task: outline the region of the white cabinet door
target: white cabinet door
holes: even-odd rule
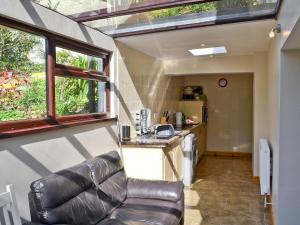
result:
[[[125,171],[128,177],[141,179],[156,180],[164,180],[163,172],[163,150],[160,148],[132,148],[128,147],[122,149],[123,160]]]

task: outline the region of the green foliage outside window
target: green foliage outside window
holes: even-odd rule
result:
[[[41,61],[32,60],[31,57],[37,57],[44,53],[44,39],[28,33],[0,26],[0,121],[41,118],[45,117],[46,111],[46,91],[45,76],[33,76],[33,73],[44,74],[45,67],[45,63]]]
[[[215,8],[215,4],[213,3],[206,3],[204,4],[195,4],[170,8],[163,9],[151,11],[148,14],[150,18],[155,19],[161,19],[171,17],[188,14],[193,13],[205,12],[214,10]]]
[[[88,108],[88,97],[87,99],[88,91],[88,82],[87,80],[72,78],[56,78],[55,88],[56,100],[56,111],[58,115],[66,115],[71,114],[82,113],[87,112]],[[75,66],[81,68],[88,69],[88,57],[79,55],[74,57],[70,52],[65,50],[60,50],[62,51],[57,51],[57,60],[56,58],[57,63],[67,65]]]
[[[190,14],[197,13],[215,11],[215,12],[223,10],[227,10],[236,8],[247,7],[252,7],[258,4],[259,0],[222,0],[218,1],[205,3],[192,4],[181,6],[176,7],[157,10],[151,11],[147,15],[152,19],[162,19],[177,16]]]
[[[31,119],[45,118],[47,106],[46,103],[46,87],[44,39],[40,37],[24,32],[0,26],[0,121],[5,121]],[[90,81],[72,78],[56,78],[56,111],[58,115],[65,115],[81,113],[85,113],[89,111],[88,87]],[[85,69],[89,68],[88,61],[88,57],[84,55],[74,55],[64,49],[63,51],[57,51],[57,63],[73,66]],[[93,59],[90,63],[94,69],[101,69],[98,62]],[[95,85],[95,99],[97,99],[97,85]]]
[[[28,75],[33,72],[34,68],[34,63],[30,60],[29,55],[30,51],[37,45],[39,44],[40,40],[39,38],[33,35],[23,32],[3,27],[0,26],[0,72],[7,71],[13,71],[16,73],[24,75]]]

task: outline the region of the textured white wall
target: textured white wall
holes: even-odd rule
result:
[[[278,191],[279,175],[279,126],[280,104],[280,51],[279,49],[280,41],[277,37],[272,41],[268,57],[268,108],[267,113],[268,111],[268,138],[273,154],[273,166],[272,195],[273,207],[275,218],[277,215],[277,206],[279,190]]]
[[[253,143],[252,147],[253,157],[253,175],[257,177],[259,173],[258,162],[258,142],[259,138],[268,137],[268,118],[267,109],[268,101],[267,97],[268,87],[267,81],[268,67],[268,54],[265,52],[257,52],[253,55],[245,56],[218,57],[205,59],[197,57],[191,59],[177,60],[170,60],[164,61],[164,73],[173,75],[210,74],[237,74],[235,75],[247,73],[245,74],[254,73],[253,96]]]
[[[283,51],[281,55],[281,79],[280,86],[281,90],[280,113],[280,132],[279,155],[279,182],[278,206],[277,225],[291,225],[298,224],[300,220],[299,210],[300,206],[300,183],[299,174],[300,166],[299,162],[300,156],[299,146],[300,126],[300,63],[300,50],[296,51]]]
[[[30,183],[35,180],[52,172],[72,166],[94,156],[113,150],[118,149],[116,122],[105,122],[59,130],[15,138],[0,140],[0,192],[4,191],[5,185],[11,183],[15,185],[17,198],[22,218],[26,220],[30,219],[27,197]],[[24,22],[28,24],[72,39],[92,45],[100,47],[112,52],[116,52],[116,47],[113,39],[93,29],[81,25],[59,14],[26,0],[0,0],[0,15],[5,17]],[[116,64],[117,55],[113,54],[111,66],[112,78],[117,84],[118,68]],[[116,107],[117,103],[113,100],[116,96],[113,91],[112,96],[113,115],[117,114]],[[116,90],[117,86],[113,85]]]
[[[168,110],[171,112],[177,112],[178,104],[180,97],[180,91],[182,90],[183,82],[177,77],[165,76],[163,73],[163,68],[162,61],[147,55],[122,43],[118,43],[118,53],[120,54],[119,61],[119,87],[118,91],[119,97],[119,102],[120,122],[123,124],[131,124],[134,131],[134,120],[136,112],[145,107],[151,109],[153,114],[157,115],[155,119],[154,117],[152,123],[159,123],[159,119],[163,111]],[[132,132],[132,136],[134,136],[136,132]]]
[[[299,86],[300,82],[300,58],[299,52],[287,51],[283,53],[282,48],[292,49],[292,46],[300,46],[298,37],[295,44],[295,34],[299,33],[300,26],[295,26],[299,20],[300,13],[299,0],[284,0],[282,4],[280,13],[278,17],[278,22],[282,27],[282,32],[274,38],[270,47],[268,58],[268,114],[269,124],[268,135],[273,154],[273,170],[272,193],[273,206],[275,219],[277,225],[294,225],[299,223],[300,217],[298,210],[300,205],[300,201],[299,197],[300,189],[299,179],[296,171],[299,171],[299,144],[297,143],[300,134],[299,115],[299,98],[300,90]],[[290,37],[293,37],[290,43]]]
[[[217,74],[184,76],[184,86],[199,85],[203,87],[204,92],[207,96],[208,100],[207,104],[208,108],[207,142],[207,151],[243,152],[252,153],[253,139],[253,83],[253,73],[249,74]],[[220,88],[217,83],[220,78],[226,78],[228,81],[228,86],[225,88]]]
[[[17,199],[22,218],[26,220],[30,219],[27,196],[31,182],[51,173],[77,164],[85,160],[112,150],[118,150],[118,144],[116,124],[113,122],[106,122],[97,124],[81,126],[26,136],[0,140],[0,192],[4,191],[5,184],[13,184],[16,190]]]
[[[267,78],[268,70],[268,56],[266,52],[259,53],[255,53],[254,58],[253,56],[254,61],[253,66],[254,66],[253,70],[255,75],[254,74],[253,95],[254,95],[253,100],[253,156],[252,154],[253,159],[252,164],[253,162],[253,175],[258,177],[259,171],[259,139],[262,138],[268,138],[268,97],[267,99],[268,93],[268,82]]]
[[[200,72],[204,74],[212,74],[225,73],[229,74],[240,73],[253,73],[253,56],[231,56],[229,57],[217,57],[211,58],[195,57],[190,59],[172,60],[164,60],[164,70],[165,74],[175,75],[190,74],[199,74]]]

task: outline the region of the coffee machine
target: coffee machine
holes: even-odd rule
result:
[[[136,130],[138,135],[146,135],[151,131],[149,130],[152,124],[151,123],[152,119],[151,118],[151,110],[147,108],[143,108],[138,112],[136,114]]]

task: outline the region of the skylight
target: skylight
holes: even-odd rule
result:
[[[109,35],[116,37],[137,34],[193,27],[245,21],[261,19],[275,18],[277,12],[279,7],[280,0],[129,0],[125,1],[113,0],[82,0],[78,1],[70,0],[31,0],[37,3],[63,14],[76,21],[81,22],[98,30]]]
[[[225,47],[224,46],[220,47],[212,47],[208,48],[192,49],[188,51],[195,56],[213,55],[218,54],[223,54],[227,53],[227,51]]]

